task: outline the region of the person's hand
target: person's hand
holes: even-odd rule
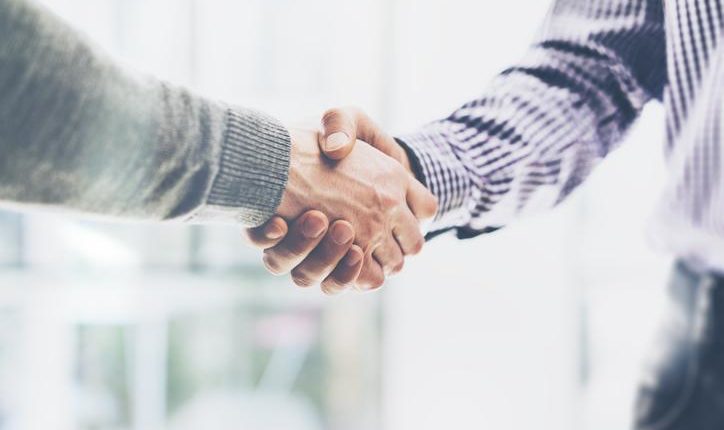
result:
[[[365,255],[362,249],[353,243],[355,233],[353,227],[346,221],[337,221],[330,226],[327,217],[321,212],[312,210],[295,219],[289,227],[283,218],[275,216],[259,228],[245,230],[248,241],[264,251],[264,264],[272,273],[283,274],[293,267],[291,274],[294,284],[304,287],[320,284],[323,292],[330,295],[343,291],[353,286],[361,271]],[[295,267],[292,265],[301,260]]]
[[[335,162],[327,160],[320,153],[317,134],[308,132],[293,132],[292,162],[288,187],[279,210],[280,217],[274,218],[264,226],[247,232],[253,243],[265,248],[265,263],[271,272],[281,274],[293,269],[293,278],[297,284],[305,286],[312,285],[324,280],[323,287],[328,292],[334,292],[349,286],[354,280],[359,248],[339,240],[350,237],[347,227],[354,226],[354,241],[364,252],[364,268],[356,283],[357,288],[368,290],[379,287],[384,281],[386,274],[396,273],[404,265],[404,256],[418,252],[424,242],[417,219],[434,216],[436,205],[435,198],[396,161],[367,145],[362,145],[345,152],[346,158]],[[327,230],[328,222],[322,213],[333,219],[349,222],[337,221]],[[295,220],[290,232],[282,219]],[[308,213],[299,218],[303,211],[317,208],[321,213]]]
[[[322,120],[323,136],[320,143],[323,153],[332,160],[340,160],[348,156],[355,147],[356,141],[361,140],[400,163],[410,175],[414,176],[409,158],[406,151],[391,136],[386,133],[362,111],[353,107],[329,109],[324,115]],[[429,217],[435,216],[434,212]]]
[[[330,294],[336,293],[354,285],[359,267],[348,264],[358,259],[349,257],[358,252],[353,245],[349,250],[345,247],[331,247],[327,244],[332,242],[337,229],[350,226],[339,221],[333,225],[323,240],[318,237],[307,237],[303,230],[304,222],[311,218],[326,226],[328,222],[326,217],[321,213],[312,211],[295,220],[290,230],[286,222],[280,217],[274,217],[262,227],[248,230],[247,235],[252,243],[265,250],[265,261],[271,260],[284,263],[285,268],[290,268],[292,264],[301,261],[292,271],[292,277],[298,285],[307,285],[310,278],[316,282],[322,281],[322,290]],[[400,163],[411,176],[413,175],[406,153],[396,142],[379,128],[362,112],[353,108],[330,109],[323,117],[323,135],[319,144],[329,158],[338,160],[346,157],[353,149],[357,139],[363,140]],[[420,220],[434,217],[437,208],[434,199],[428,199],[427,206],[420,207],[415,214]],[[369,278],[375,275],[375,270],[365,267],[358,281],[363,287],[370,284]],[[403,249],[403,255],[415,255],[421,250],[422,241]]]

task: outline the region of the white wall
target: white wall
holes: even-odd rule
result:
[[[448,238],[435,240],[388,291],[385,376],[385,415],[389,429],[486,428],[525,429],[604,429],[628,427],[639,364],[654,322],[668,265],[667,257],[651,254],[643,230],[664,176],[661,149],[664,116],[659,106],[650,108],[622,150],[616,152],[566,204],[550,213],[519,221],[499,233],[463,243]],[[448,113],[456,106],[482,93],[491,77],[520,57],[540,27],[549,3],[524,0],[493,1],[396,1],[396,38],[393,124],[404,130]]]
[[[386,429],[592,429],[626,428],[640,356],[653,323],[668,261],[649,252],[642,230],[664,174],[660,153],[662,111],[654,107],[649,111],[624,149],[614,155],[568,203],[549,213],[523,220],[496,234],[464,243],[448,238],[438,239],[385,290],[383,422]],[[50,0],[46,1],[131,65],[225,100],[262,109],[293,122],[308,120],[315,124],[323,108],[341,104],[358,104],[395,132],[410,131],[424,122],[443,116],[462,103],[482,93],[492,76],[521,56],[542,22],[549,1],[513,0],[178,0]],[[84,259],[62,235],[68,222],[41,218],[27,222],[27,252],[31,264],[63,266]],[[184,264],[183,257],[159,251],[144,238],[149,231],[124,227],[100,231],[131,252],[130,267],[138,261]],[[239,246],[236,233],[226,229],[208,230],[200,252],[210,260],[246,264],[259,256]],[[188,229],[171,228],[147,236],[181,248],[189,244]],[[95,240],[93,234],[78,237],[74,245]],[[324,306],[339,306],[331,299]]]

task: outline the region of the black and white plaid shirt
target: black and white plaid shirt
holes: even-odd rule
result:
[[[670,178],[658,217],[666,228],[668,247],[680,257],[724,271],[724,164],[724,48],[723,44],[724,0],[556,0],[540,37],[524,59],[498,76],[487,93],[443,119],[400,139],[412,152],[425,182],[440,200],[440,212],[432,228],[437,231],[456,229],[460,237],[469,237],[502,226],[520,214],[559,203],[586,178],[594,166],[619,144],[647,102],[654,100],[664,101],[667,115],[667,140],[665,148]]]

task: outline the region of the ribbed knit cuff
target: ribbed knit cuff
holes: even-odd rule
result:
[[[229,109],[227,117],[227,126],[221,154],[219,169],[207,199],[207,204],[222,210],[226,208],[234,210],[236,221],[246,226],[258,226],[267,221],[276,211],[280,203],[287,183],[290,160],[291,139],[287,129],[274,119],[258,112],[244,109]]]

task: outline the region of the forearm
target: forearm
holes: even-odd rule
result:
[[[440,231],[456,227],[460,236],[467,237],[503,226],[519,215],[558,204],[588,176],[594,166],[618,144],[647,101],[660,96],[665,80],[663,18],[660,4],[656,1],[632,0],[610,0],[601,3],[600,10],[583,3],[560,1],[554,7],[543,35],[521,62],[496,78],[484,96],[465,105],[443,120],[434,123],[413,134],[401,137],[411,156],[420,162],[419,174],[440,201],[440,211],[432,229]]]
[[[5,0],[0,3],[0,201],[12,204],[54,206],[96,214],[144,220],[176,219],[190,221],[236,222],[246,225],[258,225],[274,213],[283,193],[288,173],[290,141],[287,131],[274,120],[247,110],[232,108],[194,95],[151,78],[133,75],[121,69],[52,15],[23,0]]]

